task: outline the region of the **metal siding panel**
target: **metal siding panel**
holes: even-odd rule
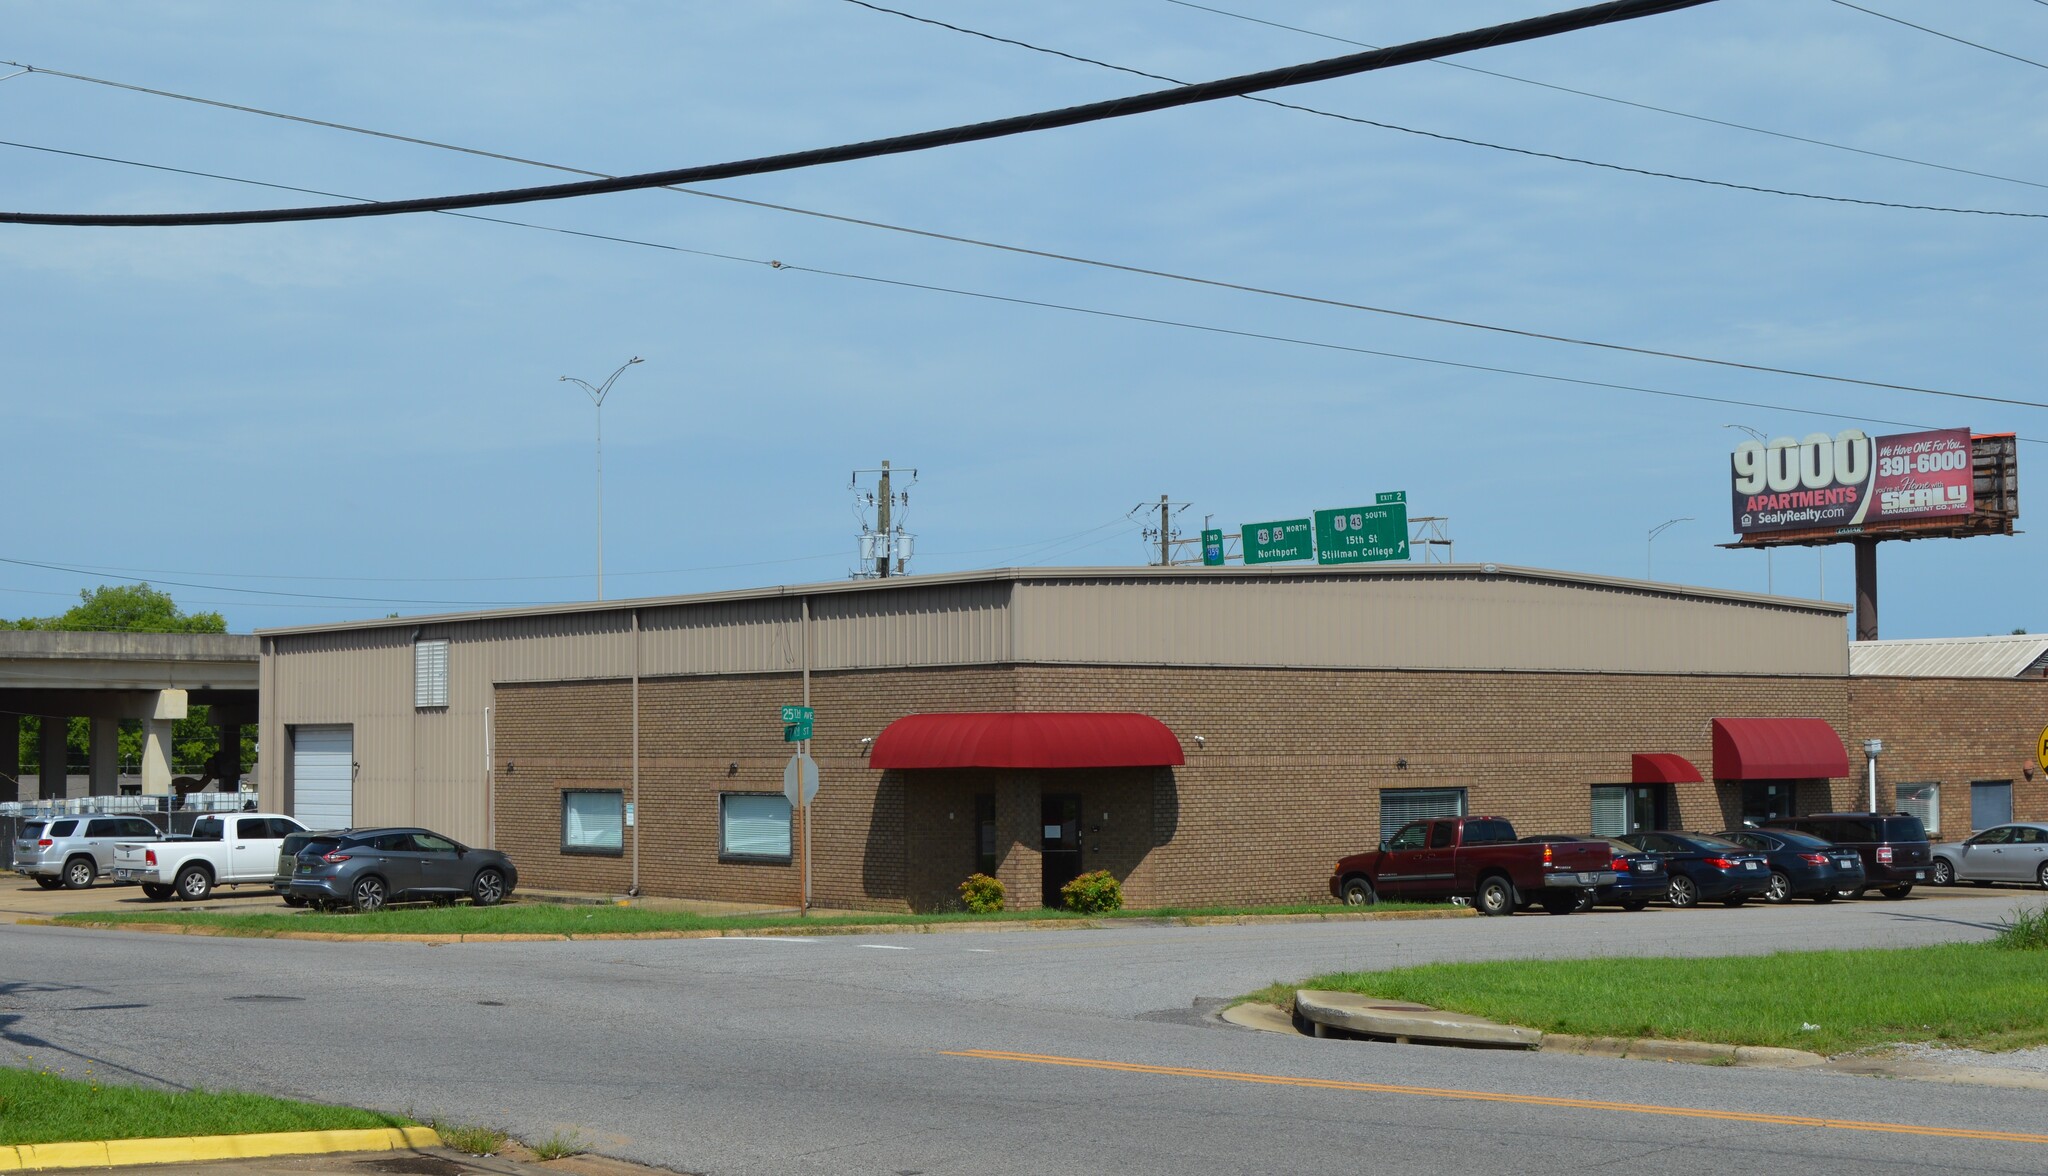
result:
[[[1021,582],[1015,590],[1016,661],[1029,662],[1787,674],[1841,674],[1846,666],[1846,639],[1838,618],[1826,613],[1740,601],[1676,596],[1615,586],[1533,581],[1475,572],[1464,575],[1338,578],[1286,577],[1167,581],[1153,579]]]

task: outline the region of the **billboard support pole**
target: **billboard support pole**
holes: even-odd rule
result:
[[[1878,640],[1879,628],[1878,617],[1877,540],[1873,538],[1860,538],[1854,541],[1856,584],[1856,639],[1861,642]]]

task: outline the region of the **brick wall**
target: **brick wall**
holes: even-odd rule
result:
[[[1039,900],[1039,793],[1079,792],[1084,810],[1084,869],[1107,867],[1123,879],[1131,906],[1323,900],[1334,859],[1377,843],[1382,788],[1465,787],[1471,812],[1506,815],[1528,832],[1576,832],[1589,828],[1592,785],[1628,783],[1632,752],[1675,752],[1711,776],[1711,718],[1725,716],[1815,717],[1831,722],[1851,747],[1851,777],[1800,784],[1801,810],[1863,807],[1861,739],[1885,738],[1881,780],[1941,780],[1944,831],[1966,830],[1969,779],[2013,779],[2016,817],[2048,818],[2048,780],[2018,772],[2048,716],[2048,682],[1061,666],[1029,666],[816,673],[811,696],[818,716],[813,752],[825,781],[815,810],[813,892],[819,906],[897,910],[945,907],[974,863],[974,796],[997,796],[1000,876],[1015,908]],[[720,791],[777,792],[791,746],[781,743],[775,709],[801,696],[795,674],[651,680],[642,683],[641,888],[652,894],[794,904],[799,884],[794,864],[722,863],[717,854]],[[630,785],[629,691],[625,682],[499,686],[495,810],[499,845],[515,856],[527,885],[618,893],[630,883],[630,860],[560,854],[560,790]],[[1005,710],[1132,710],[1157,716],[1183,740],[1184,767],[1079,773],[881,773],[868,767],[859,742],[909,712]],[[1676,786],[1673,824],[1703,830],[1740,823],[1740,786],[1709,782]]]

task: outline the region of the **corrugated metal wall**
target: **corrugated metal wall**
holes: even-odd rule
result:
[[[1536,578],[1472,571],[1330,577],[1233,575],[1206,579],[1106,578],[1088,581],[1035,580],[1018,584],[1012,608],[1018,662],[1148,664],[1838,675],[1846,672],[1846,640],[1840,615],[1814,609],[1665,593],[1614,582]]]

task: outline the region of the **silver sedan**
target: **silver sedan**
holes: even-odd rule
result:
[[[1963,841],[1938,844],[1932,848],[1931,876],[1937,886],[1966,881],[1981,885],[1996,882],[2019,883],[2034,882],[2048,888],[2048,823],[2020,822],[1994,826]]]

